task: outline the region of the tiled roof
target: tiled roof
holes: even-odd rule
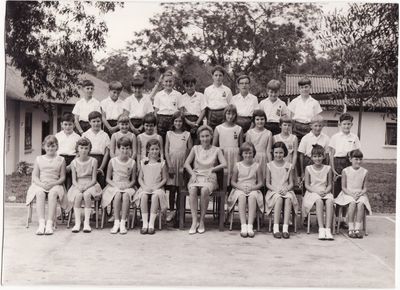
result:
[[[378,108],[397,108],[397,98],[395,97],[381,97],[374,102],[371,98],[365,103],[364,104],[365,107],[369,107],[373,105]],[[327,106],[340,106],[344,105],[344,99],[335,99],[331,98],[333,99],[323,99],[319,100],[319,102],[322,107]],[[358,106],[357,99],[352,99],[348,102],[347,106],[353,107],[357,107]]]

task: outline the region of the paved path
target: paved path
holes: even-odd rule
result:
[[[301,229],[288,240],[277,240],[264,230],[253,239],[240,239],[237,220],[235,231],[219,232],[214,224],[205,234],[189,236],[187,232],[170,228],[157,231],[154,236],[140,235],[137,229],[129,232],[125,236],[109,234],[110,224],[107,229],[95,230],[90,234],[74,234],[62,224],[53,236],[34,236],[37,224],[35,220],[29,229],[24,228],[26,208],[17,206],[5,206],[5,215],[3,270],[2,282],[6,285],[36,285],[40,284],[97,285],[210,286],[313,287],[395,287],[395,216],[376,216],[368,217],[369,236],[361,240],[350,239],[342,234],[335,236],[335,241],[318,241],[315,226],[312,234],[308,235]]]

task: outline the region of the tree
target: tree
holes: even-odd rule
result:
[[[164,11],[149,20],[152,27],[136,33],[134,39],[128,43],[127,49],[139,66],[156,68],[170,66],[176,66],[184,55],[192,55],[211,65],[219,64],[225,66],[229,72],[228,78],[232,88],[236,88],[235,81],[238,76],[243,73],[252,75],[253,79],[265,84],[270,78],[281,78],[282,74],[286,73],[292,63],[301,60],[303,56],[312,52],[314,48],[311,43],[311,34],[316,28],[315,24],[320,11],[319,7],[313,4],[297,3],[268,3],[210,2],[192,3],[174,3],[162,4]]]
[[[116,6],[121,4],[106,2],[66,2],[6,1],[6,34],[5,51],[8,63],[16,67],[21,72],[26,90],[24,94],[28,97],[41,96],[42,99],[67,99],[78,94],[76,87],[79,75],[84,72],[86,66],[91,66],[93,58],[93,52],[105,46],[104,36],[108,32],[105,22],[97,19],[98,14],[114,10]],[[89,7],[93,12],[89,13]]]
[[[365,4],[351,4],[346,15],[333,14],[326,17],[327,28],[326,32],[320,35],[324,48],[329,55],[333,65],[333,76],[339,81],[341,88],[337,95],[344,95],[348,102],[358,103],[360,109],[358,135],[360,136],[363,104],[370,99],[376,103],[381,96],[397,96],[398,62],[398,4],[377,4],[367,3]]]

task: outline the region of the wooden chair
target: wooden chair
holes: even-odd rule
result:
[[[293,225],[294,233],[297,233],[297,214],[296,214],[293,209],[291,213],[292,221]],[[272,224],[274,212],[274,210],[271,210],[271,211],[268,217],[269,217],[269,232],[272,232]],[[281,217],[281,222],[283,219],[283,217]],[[283,207],[284,209],[284,204]],[[281,214],[282,216],[282,213]]]
[[[311,215],[315,215],[316,217],[316,205],[313,206],[314,211],[310,210],[310,211],[307,216],[307,234],[311,233],[310,232],[311,222]],[[332,234],[335,234],[335,222],[336,218],[335,213],[335,208],[334,206],[333,211],[332,223],[331,226]],[[324,211],[324,212],[326,216],[326,211]]]
[[[224,215],[225,209],[225,202],[227,190],[227,172],[225,169],[217,172],[218,189],[212,192],[211,196],[217,198],[218,221],[220,231],[223,231],[224,227],[225,213]],[[187,188],[187,184],[190,178],[189,174],[182,167],[179,171],[179,188],[180,192],[179,197],[179,206],[178,210],[179,218],[179,229],[182,230],[184,229],[184,224],[186,209],[186,196],[190,195]]]
[[[257,228],[257,232],[260,232],[260,230],[261,216],[265,214],[263,213],[261,213],[257,208],[256,214]],[[232,231],[233,222],[234,216],[235,208],[233,208],[230,213],[230,223],[229,230]],[[235,205],[236,208],[237,204],[237,202]]]
[[[27,213],[26,224],[26,228],[29,228],[30,223],[32,222],[33,204],[34,200],[36,200],[36,196],[35,198],[27,207]],[[53,219],[53,228],[56,229],[57,227],[57,222],[56,224],[57,219],[57,215],[56,213]],[[62,223],[64,223],[64,215],[62,214],[61,213]],[[48,193],[46,193],[46,196],[45,201],[48,200]],[[61,208],[61,212],[63,211]]]
[[[336,232],[338,235],[340,232],[340,221],[342,217],[343,211],[343,206],[335,205],[338,206],[339,211],[337,223]],[[363,225],[363,229],[365,236],[368,236],[366,218],[367,215],[364,212]]]
[[[130,228],[133,229],[135,225],[135,223],[137,219],[137,211],[140,211],[140,217],[141,215],[141,211],[140,207],[137,207],[134,203],[132,207],[130,207],[130,211],[131,209],[133,210],[133,214],[131,219]],[[158,213],[158,218],[159,230],[162,230],[162,217],[161,208],[159,208]],[[149,207],[150,209],[151,201],[151,200],[149,200]],[[129,217],[128,219],[128,224],[129,222]]]
[[[97,196],[99,197],[94,198],[94,202],[95,216],[95,225],[96,229],[98,229],[99,211],[99,207],[101,207],[101,196]],[[73,211],[73,207],[69,213],[67,225],[67,229],[68,227],[69,229],[72,218],[73,212]]]

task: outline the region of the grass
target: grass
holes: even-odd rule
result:
[[[389,164],[377,163],[364,163],[364,167],[368,169],[369,173],[367,185],[368,189],[368,195],[373,212],[384,213],[395,213],[396,201],[396,164],[394,163]],[[26,194],[28,188],[31,182],[31,176],[20,176],[14,173],[14,174],[6,176],[5,191],[5,202],[25,202]]]

